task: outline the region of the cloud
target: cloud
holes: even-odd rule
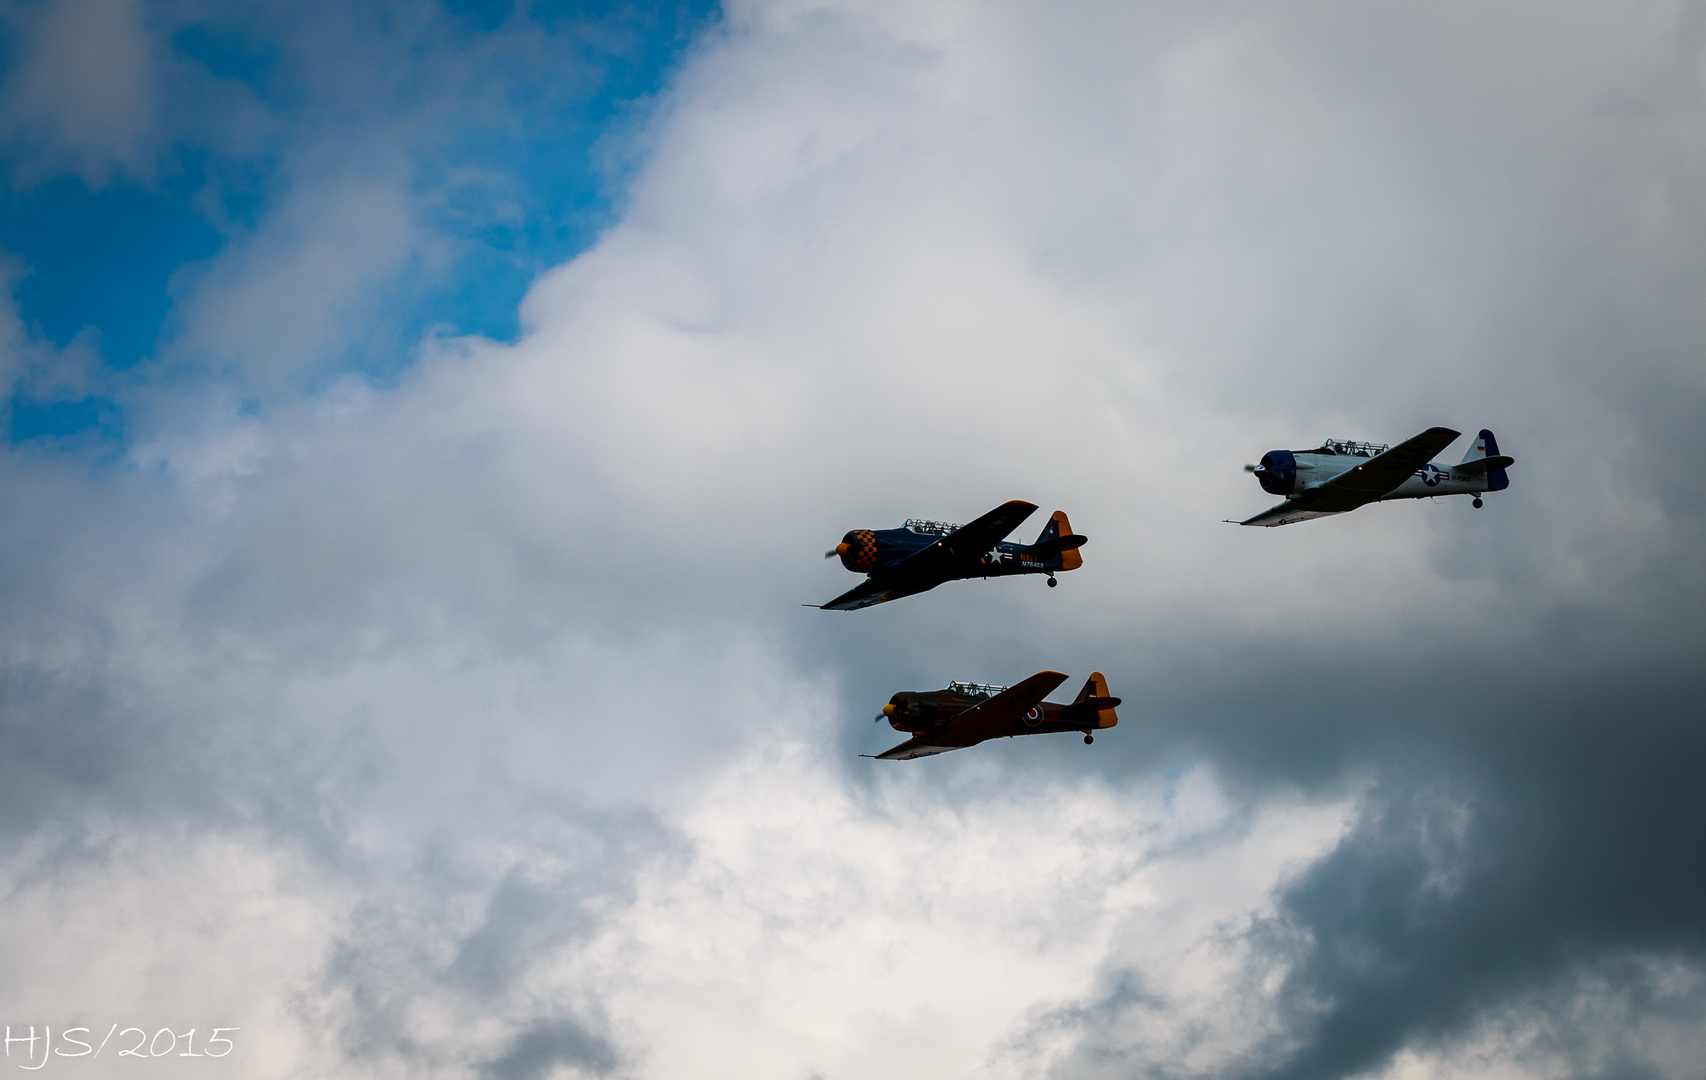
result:
[[[566,1066],[591,1075],[606,1075],[615,1067],[616,1061],[607,1043],[571,1019],[534,1027],[518,1035],[509,1051],[486,1067],[487,1075],[503,1080],[529,1080],[550,1075],[558,1066]]]
[[[297,1023],[296,988],[313,973],[327,935],[344,918],[348,902],[315,880],[299,859],[240,835],[175,837],[137,829],[134,822],[108,817],[86,841],[90,859],[56,859],[66,829],[49,825],[22,848],[9,843],[4,874],[7,930],[1,950],[14,977],[0,997],[17,1035],[26,1027],[52,1028],[54,1057],[75,1057],[80,1051],[73,1039],[103,1047],[86,1061],[56,1061],[56,1065],[92,1067],[94,1075],[116,1075],[126,1068],[148,1070],[150,1062],[118,1058],[120,1049],[135,1049],[139,1032],[166,1056],[189,1052],[216,1053],[214,1027],[233,1028],[235,1076],[275,1075],[310,1058],[313,1033]],[[9,1047],[8,1066],[21,1066],[25,1047]],[[163,1027],[182,1039],[159,1036]]]
[[[177,316],[184,328],[173,349],[240,372],[258,387],[270,389],[303,373],[348,366],[367,352],[376,302],[410,262],[432,247],[435,239],[423,229],[407,183],[397,179],[337,177],[299,184],[284,205],[270,214],[262,230],[181,279],[178,288],[184,299]]]
[[[1415,1047],[1396,1055],[1389,1067],[1375,1075],[1395,1077],[1470,1076],[1617,1075],[1687,1076],[1699,1058],[1701,971],[1695,966],[1636,955],[1597,965],[1485,1016],[1460,1037]]]
[[[105,855],[118,840],[202,865],[229,848],[262,898],[305,914],[284,950],[216,925],[203,937],[256,959],[239,1001],[286,1060],[362,1075],[700,1074],[711,1058],[759,1075],[1374,1075],[1555,1070],[1582,1051],[1604,1066],[1683,1075],[1699,965],[1698,708],[1701,491],[1676,463],[1699,459],[1699,208],[1685,182],[1701,145],[1695,9],[1398,9],[871,6],[745,4],[703,35],[650,120],[619,220],[527,294],[520,341],[429,335],[372,379],[347,358],[378,339],[360,313],[439,241],[409,170],[308,172],[252,236],[181,282],[188,371],[135,381],[139,435],[116,463],[6,453],[0,639],[7,843],[20,881],[62,882],[91,921],[105,897],[163,891],[148,867]],[[1519,464],[1486,510],[1423,501],[1267,532],[1222,524],[1267,504],[1237,467],[1267,448],[1337,435],[1396,440],[1432,422],[1493,427]],[[848,584],[818,553],[846,529],[919,515],[965,519],[1019,495],[1066,509],[1092,543],[1056,591],[1032,581],[965,582],[851,617],[807,609]],[[965,678],[1010,682],[1043,667],[1108,673],[1123,723],[1095,745],[1024,739],[896,769],[853,759],[894,737],[865,719],[891,692]],[[180,928],[139,901],[140,958],[181,954]],[[83,982],[63,982],[49,1009],[74,1007]],[[1574,1041],[1569,1016],[1610,1016]],[[146,992],[123,980],[112,1009]]]
[[[104,185],[120,172],[151,177],[159,148],[162,64],[139,6],[129,0],[81,0],[77,2],[18,6],[9,13],[25,56],[6,84],[3,108],[5,134],[41,146],[35,170],[64,167],[92,186]]]

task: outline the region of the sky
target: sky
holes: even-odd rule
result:
[[[1706,568],[1706,3],[1155,3],[772,0],[651,4],[38,0],[0,5],[0,1006],[5,1062],[94,1077],[813,1078],[1685,1078],[1706,1058]],[[1462,497],[1384,505],[1276,530],[1231,526],[1272,504],[1241,466],[1328,438],[1396,442],[1432,425],[1496,433],[1513,482],[1476,511]],[[967,581],[859,613],[814,610],[856,580],[822,553],[850,529],[972,518],[1015,497],[1069,513],[1085,563],[1059,580]],[[894,691],[1020,680],[1038,670],[1107,674],[1121,721],[1094,741],[1039,736],[904,763],[868,760],[904,737],[870,719]]]

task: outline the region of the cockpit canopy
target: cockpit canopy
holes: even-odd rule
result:
[[[994,697],[1010,688],[1003,686],[962,682],[955,681],[949,684],[947,689],[966,696],[979,697]]]
[[[922,535],[946,536],[958,530],[962,526],[958,524],[920,519],[907,519],[903,524],[903,528]]]
[[[1390,449],[1390,445],[1356,441],[1327,439],[1318,449],[1292,452],[1327,455],[1341,455],[1371,458]]]

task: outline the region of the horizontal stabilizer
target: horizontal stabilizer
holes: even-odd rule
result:
[[[1091,717],[1104,710],[1114,710],[1123,700],[1117,697],[1097,697],[1074,702],[1062,709],[1061,719],[1062,723],[1070,724],[1084,717]]]
[[[1082,535],[1068,535],[1058,537],[1032,545],[1024,550],[1024,555],[1033,559],[1048,558],[1067,551],[1074,551],[1087,543],[1087,537]]]
[[[1514,459],[1508,456],[1496,456],[1492,457],[1473,458],[1457,465],[1454,471],[1464,474],[1477,475],[1486,473],[1490,470],[1507,468],[1514,463]]]

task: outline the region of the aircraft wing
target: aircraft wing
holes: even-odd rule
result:
[[[1323,510],[1311,509],[1304,505],[1304,499],[1286,501],[1239,523],[1247,526],[1251,525],[1271,527],[1289,524],[1320,517],[1331,516],[1345,511],[1338,510]]]
[[[1048,694],[1068,679],[1066,674],[1053,671],[1042,671],[1026,679],[998,695],[950,718],[945,726],[952,735],[984,733],[991,734],[1006,729],[1024,713],[1041,702]]]
[[[1461,433],[1445,427],[1433,427],[1334,477],[1319,487],[1305,494],[1302,501],[1309,500],[1319,491],[1323,509],[1348,510],[1378,499],[1392,491],[1459,437]],[[1352,505],[1338,506],[1343,500],[1355,500]]]
[[[1240,523],[1244,525],[1277,526],[1345,512],[1377,500],[1395,489],[1458,437],[1461,433],[1445,427],[1434,427],[1334,477],[1323,484]]]
[[[845,593],[820,606],[823,610],[857,610],[929,590],[940,584],[940,580],[898,578],[892,575],[872,576]]]
[[[1037,509],[1035,504],[1014,499],[1003,504],[895,565],[874,573],[863,583],[820,607],[827,610],[856,610],[929,590],[953,576],[954,564],[967,559],[975,559],[991,549]]]
[[[968,741],[936,736],[917,736],[874,757],[881,760],[906,760],[943,753],[981,742],[982,738],[975,738]]]
[[[1037,505],[1021,500],[1012,500],[983,515],[913,555],[886,573],[898,576],[922,576],[949,572],[953,564],[978,558],[992,549],[1037,509]]]
[[[980,556],[991,549],[1014,530],[1037,509],[1037,505],[1021,500],[1011,500],[956,530],[928,549],[912,557],[916,559],[939,547],[956,559]]]

